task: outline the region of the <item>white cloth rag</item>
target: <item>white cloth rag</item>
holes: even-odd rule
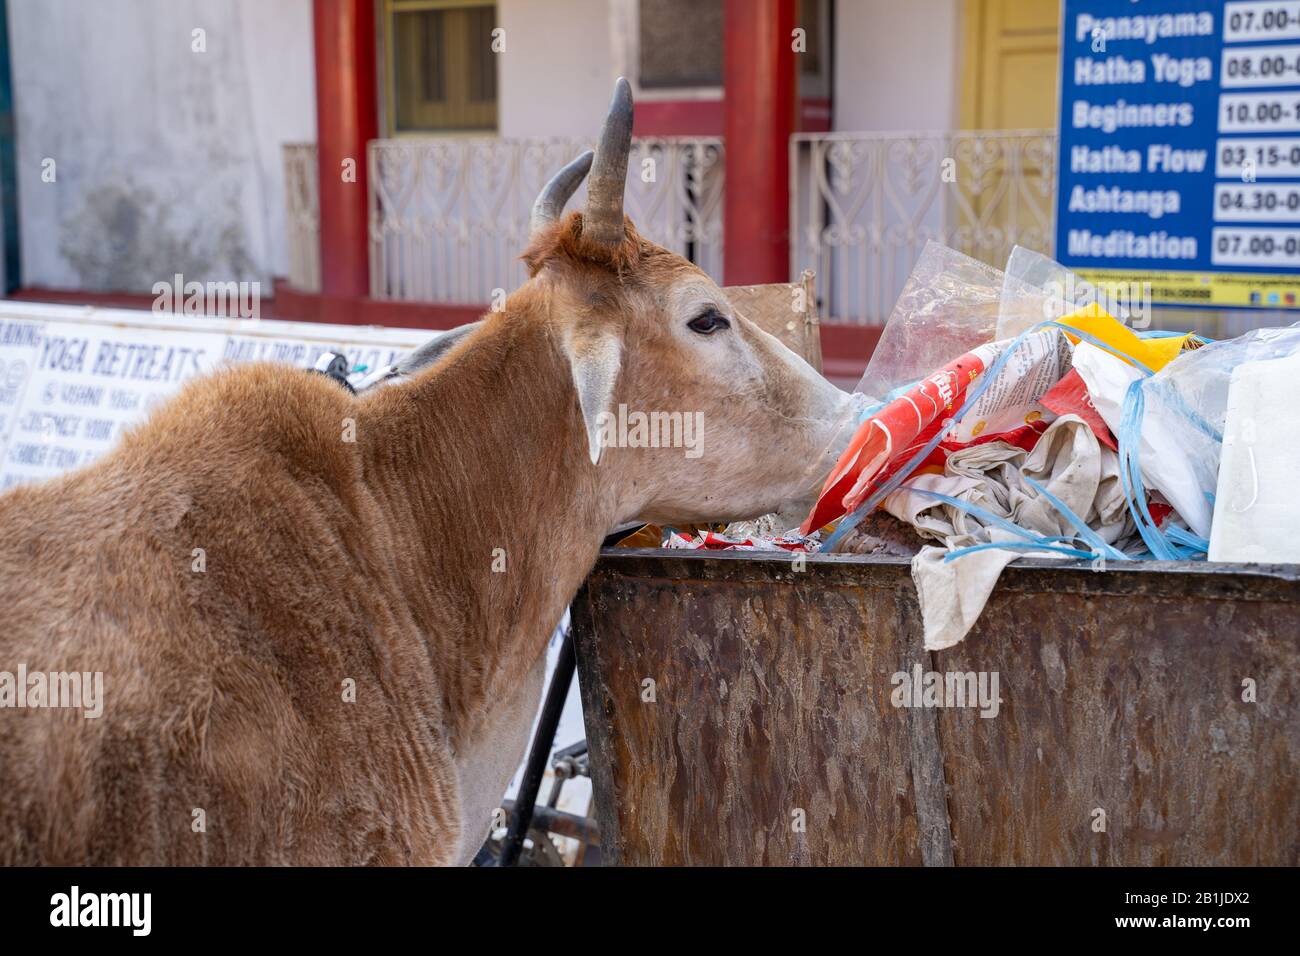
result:
[[[1073,414],[1054,420],[1030,452],[1004,442],[995,441],[958,450],[949,456],[943,474],[920,474],[884,500],[883,508],[914,527],[921,536],[943,544],[923,548],[913,559],[912,572],[923,617],[925,648],[936,651],[959,643],[978,619],[1005,565],[1020,557],[1063,557],[1058,552],[992,548],[945,561],[948,551],[985,543],[1024,542],[1024,538],[1002,526],[917,491],[912,487],[945,494],[1008,520],[1023,529],[1050,537],[1076,535],[1075,527],[1063,513],[1023,479],[1027,476],[1038,482],[1111,545],[1132,533],[1115,453],[1099,443],[1088,424]]]

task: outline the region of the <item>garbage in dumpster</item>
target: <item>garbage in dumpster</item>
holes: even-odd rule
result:
[[[920,464],[927,464],[935,443],[941,457],[966,446],[1002,440],[1031,447],[1038,436],[1045,411],[1036,403],[1063,375],[1069,360],[1068,342],[1058,329],[1047,329],[1018,340],[1013,351],[1008,341],[980,346],[951,362],[872,413],[861,426],[827,480],[816,507],[800,529],[807,534],[857,506],[924,448]],[[966,401],[969,414],[961,423],[945,417],[944,412]],[[972,382],[987,377],[978,396],[967,391]]]
[[[1300,349],[1280,358],[1245,362],[1232,369],[1226,403],[1222,450],[1208,556],[1214,561],[1300,562],[1300,511],[1295,504],[1294,486],[1300,471],[1300,445],[1292,441],[1267,441],[1266,436],[1288,433],[1300,404]]]
[[[1039,400],[1041,404],[1055,414],[1060,415],[1074,414],[1087,423],[1101,443],[1112,450],[1118,452],[1118,445],[1113,433],[1105,421],[1098,412],[1086,384],[1077,368],[1073,368]]]
[[[1300,403],[1300,361],[1294,358],[1246,363],[1233,370],[1229,389],[1213,523],[1208,554],[1212,560],[1261,561],[1300,560],[1300,518],[1290,505],[1293,498],[1290,488],[1300,467],[1300,451],[1294,444],[1258,443],[1262,422],[1275,426],[1283,424],[1278,415],[1290,418]]]
[[[737,538],[709,531],[693,536],[684,535],[670,529],[666,533],[662,547],[670,549],[763,551],[809,552],[817,550],[820,543],[819,536],[799,537],[767,537],[757,536]]]
[[[1021,556],[1092,558],[1092,549],[1119,558],[1114,544],[1134,535],[1119,477],[1119,455],[1101,444],[1090,426],[1076,415],[1066,415],[1053,422],[1030,451],[1001,441],[957,450],[948,457],[943,474],[923,474],[902,485],[881,503],[886,510],[914,527],[921,536],[943,544],[923,548],[913,561],[913,575],[923,616],[926,648],[942,649],[958,642],[976,621],[1004,566]],[[1082,548],[1074,539],[1083,534],[1087,530]],[[949,560],[950,555],[963,555],[961,560]]]
[[[1142,478],[1148,490],[1157,491],[1183,516],[1196,533],[1203,536],[1209,532],[1210,506],[1202,490],[1203,481],[1197,477],[1198,463],[1204,456],[1199,442],[1181,443],[1177,423],[1168,421],[1169,411],[1164,404],[1153,402],[1147,407],[1138,432]],[[1123,427],[1124,407],[1132,386],[1144,377],[1138,369],[1087,343],[1081,343],[1075,350],[1074,364],[1084,381],[1094,406],[1113,434],[1119,434]]]
[[[856,532],[864,517],[882,511],[910,527],[924,545],[911,561],[929,650],[958,643],[974,624],[1006,564],[1025,556],[1098,562],[1236,555],[1237,560],[1300,560],[1300,511],[1284,480],[1300,470],[1300,453],[1283,432],[1286,417],[1300,402],[1300,326],[1263,330],[1214,344],[1194,334],[1129,328],[1103,306],[1108,300],[1043,256],[1016,249],[1006,274],[932,242],[926,247],[887,324],[859,389],[865,399],[855,434],[829,474],[801,532],[829,531],[822,550],[877,546],[880,535]],[[1230,405],[1229,442],[1223,437]]]
[[[900,393],[962,354],[996,340],[995,330],[1003,305],[1004,276],[997,269],[931,241],[923,249],[886,324],[857,389],[871,403],[882,404],[894,393]]]

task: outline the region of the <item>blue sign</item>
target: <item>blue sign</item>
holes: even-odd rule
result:
[[[1190,305],[1296,307],[1300,286],[1300,0],[1064,0],[1062,26],[1056,256],[1064,265],[1098,280],[1142,277],[1152,279],[1157,303]]]

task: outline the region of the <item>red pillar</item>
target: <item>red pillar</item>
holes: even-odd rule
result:
[[[314,26],[319,192],[321,291],[325,296],[357,298],[369,296],[368,223],[366,143],[378,136],[374,0],[314,0]],[[344,161],[355,161],[355,181],[344,181]]]
[[[725,150],[724,273],[727,286],[789,281],[789,138],[795,126],[796,79],[792,32],[795,26],[795,0],[725,0],[724,82],[725,86]]]

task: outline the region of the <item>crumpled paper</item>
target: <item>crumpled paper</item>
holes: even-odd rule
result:
[[[913,489],[922,489],[941,493],[979,507],[1028,531],[1051,537],[1074,535],[1074,527],[1063,513],[1024,480],[1028,476],[1043,486],[1111,544],[1132,536],[1134,530],[1126,508],[1116,453],[1099,442],[1092,428],[1078,415],[1064,415],[1052,423],[1031,451],[998,441],[955,451],[948,459],[943,474],[920,474],[884,500],[881,507],[914,527],[923,538],[940,542],[942,546],[925,546],[912,560],[912,572],[923,617],[925,648],[936,651],[958,644],[973,627],[1006,565],[1021,557],[1064,558],[1057,552],[992,548],[945,561],[948,551],[980,544],[1025,541],[1008,530]]]

